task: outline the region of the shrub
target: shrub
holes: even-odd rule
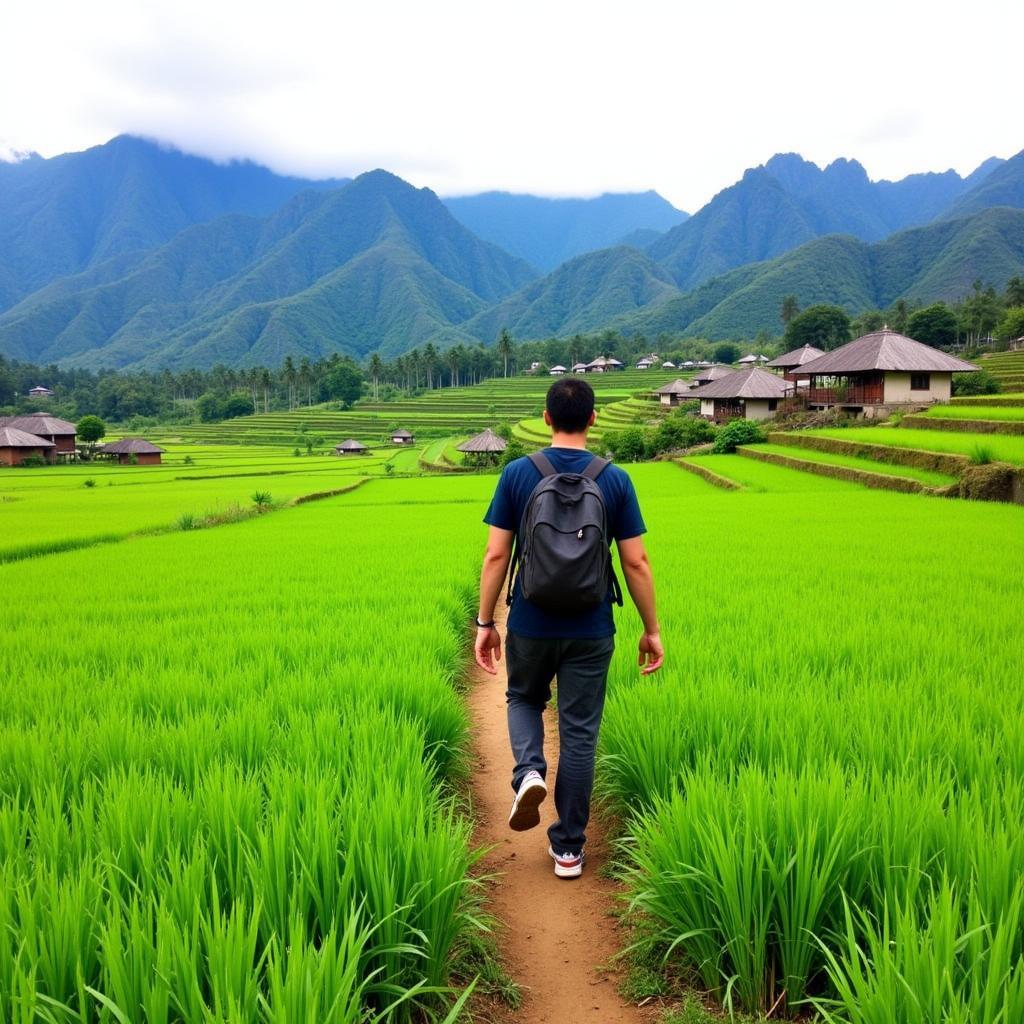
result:
[[[501,456],[499,465],[503,467],[513,460],[522,457],[526,454],[525,448],[518,439],[512,437]]]
[[[195,515],[192,513],[182,513],[178,519],[178,526],[180,530],[187,531],[195,529],[197,524]]]
[[[183,465],[194,465],[194,460],[191,455],[186,455],[183,460]]]
[[[989,370],[980,369],[975,371],[956,375],[953,380],[952,389],[953,396],[967,396],[989,394],[996,394],[1000,392],[1000,385],[998,380]]]
[[[22,467],[31,468],[38,468],[47,465],[45,458],[38,455],[33,455],[24,458],[20,464]]]
[[[743,419],[736,419],[729,423],[716,434],[713,451],[718,454],[735,452],[737,445],[761,443],[766,440],[765,434],[759,424],[755,421]]]
[[[688,448],[713,440],[715,435],[714,427],[705,418],[673,414],[663,420],[650,436],[648,450],[651,455],[675,449]]]
[[[638,462],[644,458],[648,447],[648,438],[642,429],[634,426],[625,428],[620,432],[605,437],[605,442],[615,459],[620,462]]]
[[[87,488],[91,488],[95,487],[96,483],[95,479],[91,478],[88,478],[83,481],[83,486]]]
[[[264,491],[256,491],[251,495],[251,499],[259,511],[264,511],[270,508],[272,504],[272,496],[270,492]]]
[[[384,471],[385,475],[390,476],[394,474],[395,470],[394,466],[390,461],[384,465]]]
[[[990,465],[994,460],[994,454],[990,446],[979,443],[972,446],[968,454],[969,461],[973,465]]]

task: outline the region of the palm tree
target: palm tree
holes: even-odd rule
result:
[[[374,353],[369,360],[368,369],[373,384],[374,400],[377,401],[379,397],[379,379],[382,373],[383,365],[378,354]]]
[[[513,342],[511,336],[506,328],[502,328],[496,347],[497,353],[503,359],[504,367],[503,376],[507,378],[508,374],[508,363],[513,350]]]
[[[464,350],[460,344],[449,349],[447,356],[448,365],[451,373],[450,386],[457,387],[459,383],[459,370]]]
[[[438,360],[438,354],[436,349],[432,343],[428,342],[424,349],[423,358],[427,379],[428,390],[433,388],[433,376]]]
[[[781,305],[780,316],[783,324],[788,326],[790,322],[799,312],[799,304],[796,296],[792,294],[788,294],[784,298]]]
[[[298,372],[298,376],[300,387],[305,389],[307,394],[307,407],[311,406],[312,402],[311,398],[312,384],[312,371],[310,361],[305,355],[301,360]]]
[[[289,354],[284,361],[282,375],[287,388],[287,404],[290,411],[293,407],[293,403],[294,391],[297,374],[292,356]]]

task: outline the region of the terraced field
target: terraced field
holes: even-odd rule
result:
[[[991,354],[983,357],[978,361],[978,365],[992,373],[999,381],[1004,392],[1019,391],[1024,391],[1024,351],[1016,351]]]
[[[977,434],[937,430],[918,430],[910,428],[859,427],[836,429],[820,429],[801,432],[811,437],[822,437],[902,448],[954,454],[970,458],[983,449],[991,459],[1024,466],[1024,437],[988,435],[981,439]]]

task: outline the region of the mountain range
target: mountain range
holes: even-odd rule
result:
[[[122,137],[83,153],[0,166],[0,353],[35,362],[148,368],[279,363],[285,355],[316,357],[337,351],[360,358],[374,352],[390,358],[422,343],[492,342],[503,327],[520,339],[594,331],[605,327],[731,339],[779,329],[780,298],[795,293],[802,304],[836,301],[854,312],[904,299],[957,298],[978,278],[1002,286],[1010,275],[1024,272],[1024,155],[986,162],[964,179],[952,171],[873,183],[857,161],[839,160],[822,169],[794,154],[777,155],[717,195],[690,219],[655,193],[608,195],[588,200],[552,200],[498,193],[443,200],[380,169],[349,180],[319,182],[283,177],[251,163],[216,164],[138,138]]]

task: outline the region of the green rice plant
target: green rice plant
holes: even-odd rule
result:
[[[969,461],[973,465],[989,465],[994,461],[995,457],[992,449],[988,444],[976,443],[970,450],[968,454]]]

